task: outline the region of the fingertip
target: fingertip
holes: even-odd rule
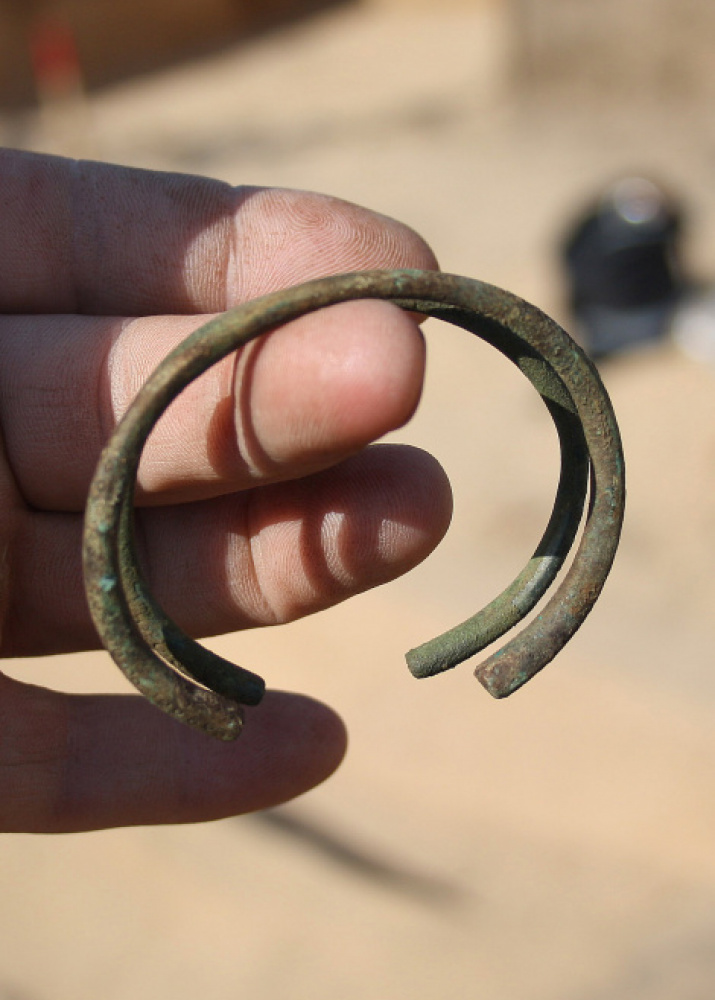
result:
[[[242,188],[235,191],[235,248],[227,285],[227,306],[300,282],[333,274],[379,268],[413,268],[431,270],[439,268],[434,253],[422,237],[409,227],[387,216],[331,196],[305,191],[277,188]]]
[[[305,316],[271,334],[243,356],[237,370],[237,427],[243,458],[258,476],[281,476],[281,468],[290,468],[291,477],[311,471],[346,457],[385,434],[402,426],[412,417],[421,397],[426,363],[424,338],[414,318],[390,303],[364,299],[333,306]]]
[[[137,697],[82,697],[77,704],[77,732],[82,732],[81,753],[75,760],[64,806],[57,819],[57,828],[70,831],[121,826],[195,823],[215,820],[268,808],[292,799],[326,780],[339,766],[346,752],[347,738],[342,720],[326,705],[303,695],[269,691],[259,707],[246,710],[246,721],[239,739],[232,743],[219,742],[162,714],[147,702]]]
[[[253,538],[261,541],[253,546],[253,567],[265,602],[259,613],[259,621],[288,622],[313,613],[396,578],[414,568],[439,544],[451,520],[452,496],[447,475],[437,461],[421,449],[397,444],[378,444],[364,450],[332,468],[306,478],[265,488],[252,509]],[[245,576],[239,579],[239,587],[245,587]],[[232,586],[233,594],[241,591]]]
[[[241,808],[241,812],[252,811],[279,804],[307,791],[327,780],[339,767],[347,753],[348,735],[344,722],[336,712],[322,702],[305,695],[281,691],[269,690],[259,706],[247,711],[245,728],[242,737],[244,753],[249,756],[260,780],[251,779],[252,804],[250,809]]]
[[[356,527],[350,547],[346,538],[342,539],[342,556],[351,561],[354,580],[362,580],[362,587],[380,585],[408,572],[427,558],[443,539],[450,525],[453,511],[453,498],[450,481],[444,469],[435,457],[418,447],[400,444],[381,444],[373,447],[353,461],[356,468],[363,466],[365,479],[360,506],[355,512],[356,521],[359,525],[358,510],[370,509],[380,530],[371,532],[367,518],[362,523],[362,534]]]
[[[403,573],[422,562],[440,543],[449,529],[453,514],[453,494],[450,480],[444,468],[432,454],[420,448],[411,445],[385,446],[386,450],[393,447],[399,450],[400,457],[399,476],[406,493],[405,503],[412,516],[405,516],[405,522],[413,527],[411,534],[407,535],[410,545],[405,562],[399,569]]]

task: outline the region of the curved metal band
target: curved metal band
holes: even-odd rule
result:
[[[184,387],[225,356],[274,327],[331,304],[362,298],[376,298],[447,320],[485,339],[518,366],[540,393],[556,425],[561,447],[561,475],[551,519],[529,563],[509,587],[477,615],[406,655],[411,671],[422,678],[449,668],[484,648],[522,620],[549,588],[572,545],[581,520],[590,467],[591,491],[589,510],[577,554],[560,587],[535,620],[476,669],[476,675],[495,698],[511,694],[551,660],[580,626],[598,597],[610,569],[619,540],[625,497],[623,456],[616,421],[608,396],[593,365],[565,332],[539,310],[511,294],[478,281],[440,273],[405,270],[367,272],[325,278],[267,296],[227,312],[197,330],[161,363],[137,396],[102,453],[88,497],[84,541],[85,582],[91,613],[102,641],[124,673],[147,698],[170,715],[220,739],[235,739],[242,725],[241,704],[258,704],[265,688],[261,678],[220,658],[184,634],[164,613],[150,593],[138,568],[133,539],[133,493],[141,451],[156,421]]]

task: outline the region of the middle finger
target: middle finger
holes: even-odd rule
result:
[[[419,400],[424,371],[424,346],[418,327],[408,315],[386,302],[362,301],[337,305],[294,321],[214,366],[181,394],[158,423],[143,454],[138,477],[138,502],[146,505],[189,501],[216,496],[265,482],[294,478],[333,464],[408,420]],[[0,414],[7,456],[18,484],[28,504],[41,510],[76,511],[83,509],[87,490],[102,447],[148,375],[165,356],[208,317],[166,316],[131,319],[58,315],[0,317]]]

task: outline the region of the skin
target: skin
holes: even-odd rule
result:
[[[0,428],[0,656],[23,657],[97,648],[81,578],[81,524],[86,492],[100,449],[140,385],[164,354],[209,316],[267,292],[327,274],[372,268],[437,267],[431,251],[415,233],[390,219],[329,197],[293,191],[230,187],[215,181],[0,150]],[[426,557],[445,533],[452,509],[448,480],[433,458],[415,448],[369,444],[407,421],[418,404],[424,375],[424,345],[416,320],[387,303],[361,302],[336,306],[283,327],[214,368],[171,405],[145,450],[140,469],[138,535],[151,587],[170,615],[193,635],[206,635],[295,620],[398,576]],[[136,696],[65,695],[0,676],[0,831],[65,832],[126,825],[205,821],[273,806],[312,788],[336,770],[346,750],[344,725],[330,708],[302,695],[270,691],[236,744],[221,744],[171,721]]]

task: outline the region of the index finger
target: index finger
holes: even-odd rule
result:
[[[2,149],[0,155],[0,311],[7,313],[74,313],[129,316],[220,311],[269,291],[341,270],[359,270],[374,267],[435,267],[434,257],[421,239],[401,224],[369,212],[333,198],[281,190],[231,186],[215,180],[188,175],[163,173]]]

